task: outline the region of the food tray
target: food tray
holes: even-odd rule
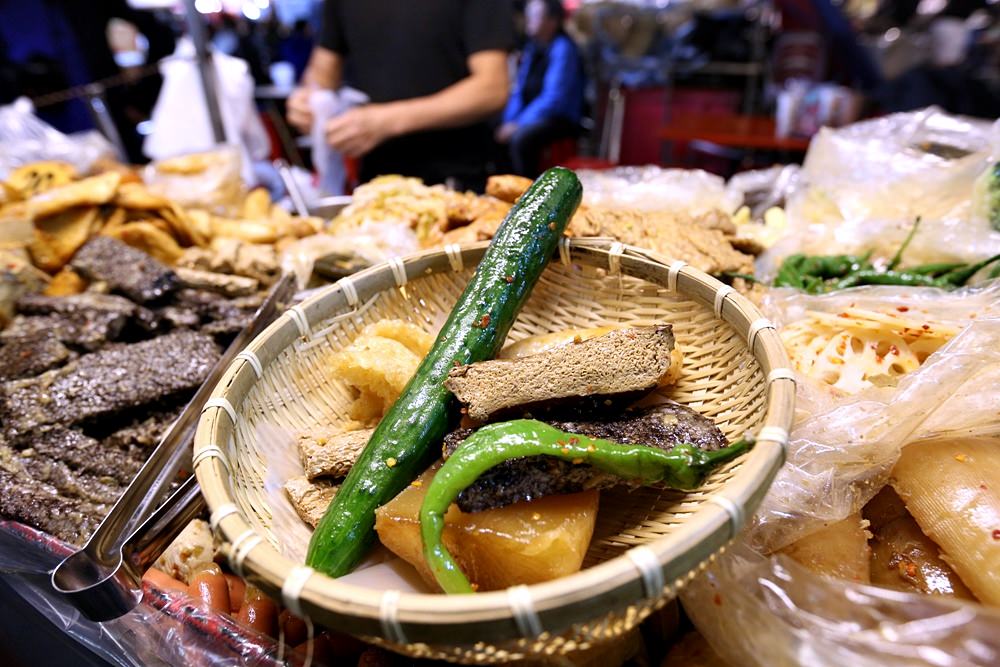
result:
[[[696,493],[649,489],[604,492],[594,538],[581,572],[555,581],[462,597],[375,590],[334,580],[280,555],[270,528],[271,515],[263,485],[265,458],[256,448],[255,427],[264,421],[298,431],[345,419],[351,390],[322,371],[323,360],[349,343],[365,325],[383,318],[407,319],[433,332],[444,320],[488,246],[484,243],[421,253],[372,267],[325,289],[284,314],[248,346],[222,377],[203,413],[194,445],[195,470],[211,513],[211,525],[224,541],[232,569],[297,611],[322,624],[363,637],[412,656],[482,663],[568,653],[625,634],[671,597],[722,550],[756,508],[782,463],[794,406],[794,379],[775,327],[733,289],[681,262],[670,262],[645,251],[602,239],[565,239],[511,330],[509,341],[551,331],[616,324],[640,325],[669,321],[684,355],[682,378],[670,396],[713,419],[731,440],[750,432],[758,439],[753,451],[717,470]]]

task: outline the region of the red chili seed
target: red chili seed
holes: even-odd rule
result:
[[[909,311],[909,307],[905,306],[899,306],[895,309],[900,312],[907,312]]]
[[[994,529],[992,532],[992,538],[995,540],[1000,540],[1000,529]]]

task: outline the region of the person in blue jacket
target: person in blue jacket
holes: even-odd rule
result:
[[[524,50],[514,87],[503,114],[503,122],[496,132],[495,138],[500,144],[508,144],[513,171],[518,174],[530,177],[538,176],[540,156],[544,148],[556,139],[578,134],[584,105],[584,77],[582,60],[576,45],[563,29],[565,10],[560,0],[530,0],[525,6],[525,29],[529,40]]]

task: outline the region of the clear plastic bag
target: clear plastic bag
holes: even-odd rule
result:
[[[25,98],[20,98],[10,105],[0,106],[0,180],[6,179],[10,172],[21,165],[44,160],[57,160],[71,163],[80,174],[87,173],[95,161],[103,157],[114,158],[115,152],[114,147],[96,131],[83,132],[70,135],[63,134],[36,116],[31,102]]]
[[[160,66],[164,82],[151,115],[152,130],[143,143],[143,152],[155,161],[186,154],[212,150],[216,145],[203,89],[200,84],[193,43],[186,38],[182,38],[172,56],[162,61]],[[270,141],[256,110],[254,102],[254,82],[246,62],[216,51],[212,56],[219,110],[225,135],[225,142],[239,150],[243,180],[255,184],[254,161],[266,159],[270,148]]]
[[[728,214],[732,214],[743,201],[735,191],[728,191],[722,178],[700,170],[668,169],[652,166],[640,167],[621,167],[610,170],[581,170],[577,172],[584,189],[584,203],[594,206],[616,207],[647,211],[671,211],[695,216],[718,211]]]
[[[1000,659],[1000,643],[995,634],[1000,612],[984,606],[899,592],[816,575],[782,556],[767,556],[825,526],[858,511],[884,486],[903,446],[933,438],[1000,435],[1000,345],[1000,280],[982,289],[947,292],[935,289],[884,287],[861,288],[818,297],[785,290],[772,290],[763,303],[764,312],[781,325],[802,318],[807,310],[837,312],[845,308],[895,309],[932,314],[936,321],[962,326],[959,333],[895,386],[873,387],[855,395],[838,395],[817,381],[798,375],[796,423],[788,443],[787,460],[744,534],[708,572],[681,592],[684,605],[700,632],[723,657],[738,665],[996,665]]]
[[[50,587],[50,571],[73,550],[57,539],[20,523],[0,520],[0,574],[8,588],[65,634],[110,664],[119,667],[231,666],[264,667],[320,667],[343,664],[361,650],[353,646],[346,647],[343,655],[328,650],[320,654],[324,640],[320,633],[337,634],[315,626],[306,618],[306,643],[292,648],[281,633],[275,638],[261,634],[237,622],[232,616],[215,612],[202,602],[176,590],[164,591],[143,583],[143,598],[131,611],[115,619],[101,623],[89,620]]]
[[[66,545],[40,532],[17,523],[0,521],[0,572],[11,589],[68,636],[116,667],[133,667],[185,665],[251,665],[265,667],[303,663],[303,655],[290,656],[288,648],[239,625],[231,618],[215,613],[187,596],[176,592],[167,593],[145,586],[143,601],[125,615],[104,623],[90,621],[50,588],[49,573],[71,551]]]
[[[745,667],[807,666],[812,667],[881,667],[900,666],[943,667],[992,666],[1000,663],[1000,637],[997,632],[1000,615],[979,605],[933,596],[920,596],[813,574],[784,555],[767,558],[741,545],[732,548],[704,575],[681,591],[685,611],[716,652],[734,666]]]
[[[204,208],[220,213],[235,212],[242,201],[244,191],[241,173],[243,163],[239,148],[229,145],[221,145],[212,150],[173,157],[149,164],[143,169],[143,179],[153,191],[185,207]]]
[[[343,155],[328,144],[326,140],[326,126],[329,120],[355,107],[368,103],[369,99],[367,95],[351,87],[344,87],[336,91],[328,90],[313,90],[310,96],[310,104],[314,117],[313,125],[310,135],[312,142],[312,159],[317,171],[320,190],[327,195],[343,195],[347,193],[347,175]]]
[[[789,223],[786,237],[758,260],[758,273],[770,279],[788,254],[859,254],[873,249],[877,257],[889,258],[901,244],[917,216],[922,224],[903,258],[909,264],[954,261],[972,261],[1000,253],[1000,232],[992,231],[981,207],[974,204],[977,182],[1000,155],[1000,121],[993,124],[951,116],[933,107],[921,111],[895,114],[836,129],[823,129],[813,139],[802,170],[803,186],[789,202],[787,209]]]
[[[771,290],[762,303],[763,312],[780,326],[804,317],[807,310],[839,313],[850,307],[874,310],[907,308],[907,315],[933,317],[934,321],[963,327],[960,333],[927,359],[919,369],[902,377],[897,386],[875,387],[854,395],[838,395],[824,384],[797,373],[796,425],[791,436],[786,463],[754,518],[749,535],[755,546],[765,552],[775,551],[818,529],[825,522],[840,520],[859,509],[877,493],[905,443],[948,434],[987,435],[1000,432],[996,407],[1000,402],[1000,300],[1000,280],[984,288],[949,292],[930,288],[870,287],[813,297],[787,289]]]
[[[319,234],[296,241],[283,251],[281,261],[283,271],[296,273],[300,287],[305,287],[312,273],[316,260],[326,255],[353,256],[368,264],[375,264],[393,257],[403,256],[418,251],[420,246],[415,233],[406,223],[389,221],[377,222],[369,221],[360,226],[340,231],[335,234]]]
[[[747,171],[736,174],[726,184],[727,195],[734,201],[738,201],[751,209],[751,217],[757,219],[768,209],[775,206],[784,206],[787,200],[794,194],[801,180],[801,168],[793,163],[788,165],[778,165],[765,169]]]

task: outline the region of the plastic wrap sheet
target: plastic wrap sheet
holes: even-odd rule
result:
[[[316,261],[323,256],[332,254],[347,257],[355,257],[370,265],[377,264],[393,257],[403,256],[417,251],[421,248],[416,235],[407,223],[386,221],[379,222],[369,221],[358,227],[339,231],[335,234],[318,234],[298,240],[283,251],[281,259],[282,271],[296,274],[300,287],[307,285],[312,274]]]
[[[934,666],[938,667],[989,666],[1000,664],[1000,615],[982,606],[938,597],[913,595],[866,585],[817,576],[785,556],[766,558],[743,546],[735,548],[682,593],[683,606],[700,632],[730,665],[744,667],[769,667],[798,665],[844,667]]]
[[[30,101],[25,98],[20,98],[12,104],[0,107],[0,179],[5,179],[11,171],[22,165],[41,160],[57,160],[71,163],[79,173],[86,173],[97,159],[103,157],[115,157],[114,147],[96,130],[67,135],[60,132],[37,117]]]
[[[884,485],[903,445],[932,438],[1000,434],[1000,280],[985,288],[952,292],[921,288],[871,287],[814,297],[786,290],[771,290],[762,307],[780,326],[803,316],[806,310],[836,311],[850,305],[874,309],[899,307],[926,311],[940,321],[963,325],[959,333],[895,386],[874,387],[853,395],[838,395],[819,383],[798,374],[796,423],[788,446],[787,461],[742,537],[709,571],[682,592],[682,599],[695,624],[714,648],[734,665],[1000,665],[1000,639],[996,634],[1000,615],[987,607],[908,594],[821,577],[780,556],[767,556],[824,526],[861,509]]]
[[[640,167],[621,167],[609,170],[581,170],[577,172],[584,189],[584,203],[594,206],[617,207],[648,211],[666,211],[685,212],[694,216],[716,211],[731,214],[743,202],[737,193],[728,191],[722,178],[701,170],[668,169],[652,166]]]
[[[222,145],[209,151],[170,158],[146,166],[143,171],[143,179],[153,191],[185,207],[207,208],[220,213],[236,210],[242,200],[243,190],[241,171],[243,164],[238,147]]]
[[[65,633],[111,664],[122,667],[151,667],[185,665],[251,665],[255,667],[277,667],[281,665],[303,663],[303,657],[297,653],[293,656],[278,643],[244,628],[228,617],[214,613],[188,596],[175,592],[168,593],[144,586],[143,601],[129,613],[115,620],[103,623],[90,621],[52,590],[49,583],[50,571],[73,550],[67,545],[50,536],[15,522],[0,521],[0,570],[6,583],[20,596]]]
[[[764,169],[747,171],[736,174],[726,184],[727,196],[733,201],[741,202],[751,209],[751,217],[758,218],[769,208],[776,206],[784,206],[786,202],[796,191],[801,180],[801,169],[797,164],[779,165]]]
[[[936,321],[964,327],[958,335],[929,357],[919,369],[902,377],[897,387],[874,387],[854,395],[838,395],[825,385],[798,374],[796,422],[789,445],[787,460],[755,517],[750,535],[756,547],[766,552],[777,550],[821,527],[824,522],[839,520],[860,509],[881,488],[904,443],[951,434],[984,435],[1000,433],[1000,344],[1000,280],[985,288],[948,291],[925,288],[869,287],[812,297],[788,289],[771,290],[762,305],[764,312],[780,326],[804,317],[807,309],[838,313],[850,306],[874,310],[906,307],[908,316],[923,312]]]
[[[788,203],[789,226],[786,237],[758,260],[758,272],[770,279],[783,258],[792,253],[821,254],[861,253],[873,248],[877,256],[889,258],[900,245],[918,215],[922,219],[920,231],[914,238],[903,260],[911,264],[942,261],[972,261],[1000,253],[1000,232],[992,231],[977,193],[984,173],[1000,156],[1000,121],[993,124],[951,116],[933,107],[921,111],[895,114],[834,130],[824,128],[813,138],[802,170],[803,186]]]

